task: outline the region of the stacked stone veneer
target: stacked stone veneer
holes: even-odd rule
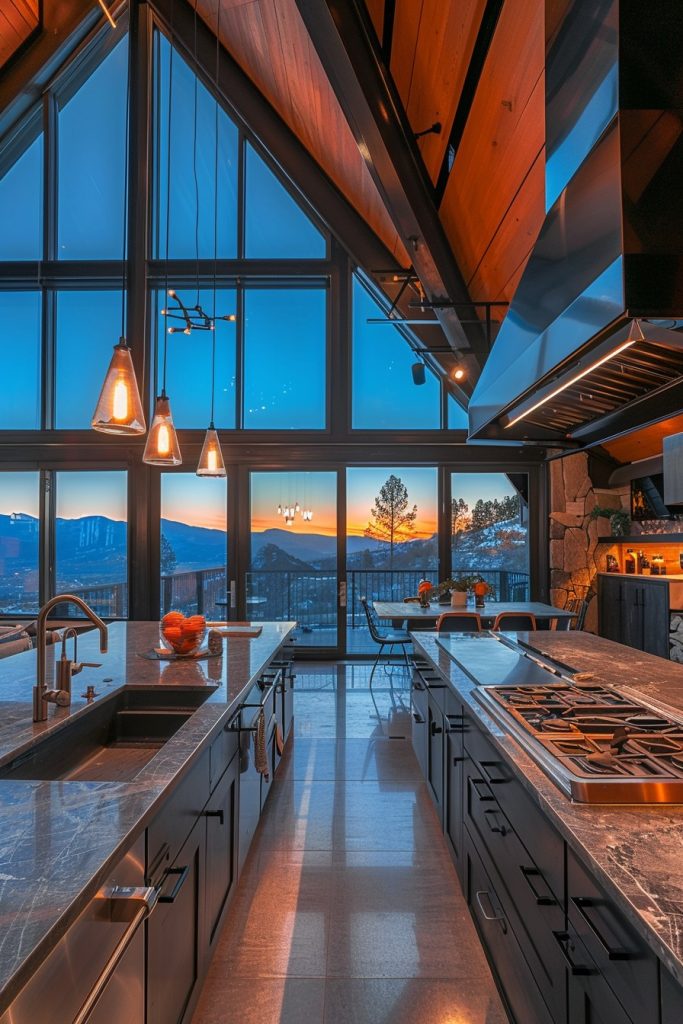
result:
[[[568,601],[575,597],[589,600],[585,629],[597,633],[597,604],[596,573],[605,569],[608,546],[598,544],[597,537],[609,535],[611,531],[608,519],[589,520],[589,513],[597,506],[604,508],[628,509],[630,501],[630,487],[607,489],[595,487],[590,477],[588,455],[581,452],[550,462],[550,587],[551,601],[555,606],[564,607]]]

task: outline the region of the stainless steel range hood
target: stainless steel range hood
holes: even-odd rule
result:
[[[683,70],[680,5],[666,0],[579,0],[563,5],[547,0],[546,11],[546,218],[512,304],[469,404],[471,438],[542,441],[587,446],[671,414],[683,408],[683,173]]]

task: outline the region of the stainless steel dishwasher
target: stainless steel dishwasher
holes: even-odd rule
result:
[[[128,1024],[144,1024],[145,1010],[144,919],[153,911],[156,901],[156,891],[144,886],[144,837],[141,837],[122,859],[101,888],[39,967],[0,1019],[0,1024],[54,1024],[58,1020],[64,1024],[109,1024],[113,1021],[124,1021]]]

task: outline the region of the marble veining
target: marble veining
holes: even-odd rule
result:
[[[450,683],[476,719],[486,728],[492,739],[523,784],[574,851],[589,868],[673,975],[683,986],[683,872],[680,865],[683,846],[683,805],[603,805],[574,803],[561,792],[536,763],[497,722],[488,715],[473,695],[475,684],[436,643],[437,634],[414,633],[416,646]],[[683,716],[683,667],[584,632],[543,631],[517,634],[520,639],[578,671],[592,671],[607,684],[629,688],[670,706]]]
[[[87,685],[95,684],[98,703],[126,687],[213,687],[211,695],[131,782],[35,782],[0,779],[0,1014],[10,1002],[98,889],[103,880],[149,822],[165,798],[200,752],[220,729],[294,628],[295,623],[264,623],[260,637],[226,639],[223,657],[206,661],[159,662],[140,658],[137,652],[158,645],[158,623],[124,622],[109,625],[109,653],[101,655],[96,633],[86,633],[79,638],[79,658],[102,663],[100,669],[86,669],[74,679],[72,707],[61,709],[50,704],[47,722],[32,722],[32,692],[37,668],[33,650],[0,661],[0,766],[90,708],[81,694]],[[55,648],[48,648],[47,679],[53,679]]]

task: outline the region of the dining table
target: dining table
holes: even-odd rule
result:
[[[488,628],[500,613],[533,614],[537,621],[547,623],[550,629],[556,629],[561,622],[563,628],[567,628],[571,619],[576,617],[576,612],[535,601],[486,601],[484,607],[476,608],[473,602],[464,607],[455,608],[448,604],[431,603],[428,607],[422,607],[416,602],[384,601],[378,600],[373,603],[376,614],[382,620],[390,620],[393,628],[400,628],[403,622],[410,620],[411,628],[428,628],[435,625],[438,618],[445,612],[476,612],[481,616],[482,624]]]

